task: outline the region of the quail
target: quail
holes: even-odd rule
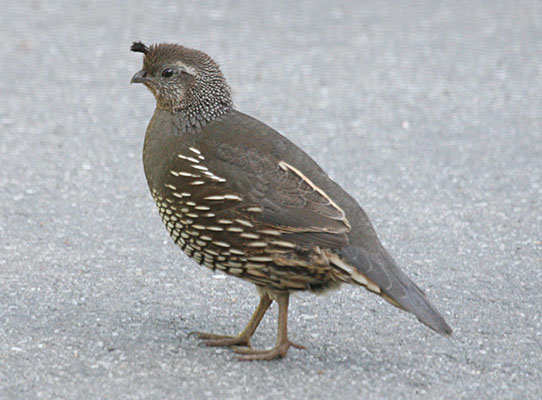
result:
[[[320,292],[338,287],[343,283],[362,286],[399,308],[412,313],[424,324],[438,333],[451,336],[451,329],[420,288],[405,275],[381,244],[368,217],[356,201],[336,183],[303,151],[272,128],[234,108],[229,87],[218,65],[205,53],[176,44],[161,43],[148,46],[140,42],[133,42],[131,51],[143,53],[143,68],[132,77],[131,83],[142,83],[156,98],[156,108],[147,128],[143,148],[143,162],[146,179],[162,220],[175,243],[200,265],[243,279],[256,285],[260,298],[258,306],[244,330],[235,337],[201,332],[194,332],[208,346],[231,346],[242,360],[268,360],[284,357],[290,346],[304,348],[288,339],[287,316],[290,293],[301,291]],[[251,338],[273,300],[279,304],[276,346],[269,350],[252,349]]]

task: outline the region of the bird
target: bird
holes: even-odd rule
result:
[[[130,83],[141,83],[155,96],[156,108],[147,127],[143,147],[143,166],[147,182],[160,216],[173,241],[195,262],[214,271],[219,271],[255,284],[259,295],[259,303],[247,325],[238,335],[232,336],[197,331],[193,332],[205,345],[231,347],[240,360],[271,360],[285,357],[290,347],[305,348],[289,339],[287,330],[289,298],[292,293],[307,291],[318,294],[345,284],[361,286],[402,310],[412,313],[425,325],[442,335],[452,335],[452,330],[421,289],[403,272],[381,243],[367,215],[355,199],[329,177],[308,154],[268,125],[234,108],[230,88],[218,64],[204,52],[173,43],[157,43],[149,46],[134,41],[130,51],[143,53],[143,68],[133,75]],[[251,339],[263,317],[273,302],[278,304],[278,326],[275,346],[269,350],[252,348]]]

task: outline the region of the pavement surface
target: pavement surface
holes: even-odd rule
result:
[[[306,398],[481,399],[540,399],[542,395],[542,5],[541,1],[369,1],[251,2],[49,1],[32,0],[0,4],[0,399],[163,399],[186,398],[260,399]],[[291,300],[290,337],[308,349],[292,349],[283,361],[242,363],[234,360],[231,350],[204,348],[187,333],[194,330],[236,333],[245,324],[258,300],[252,285],[196,266],[170,241],[148,194],[141,163],[142,138],[155,103],[144,87],[128,84],[132,74],[140,68],[142,56],[128,51],[133,40],[177,42],[206,51],[219,62],[232,87],[237,108],[269,123],[307,151],[364,206],[382,239],[402,267],[425,291],[456,331],[452,340],[440,336],[361,288],[347,287],[324,296],[300,295]],[[255,345],[271,346],[275,340],[276,311],[274,307],[256,334]]]

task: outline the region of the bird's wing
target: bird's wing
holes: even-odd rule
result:
[[[225,177],[228,182],[227,186],[236,189],[243,199],[244,206],[252,206],[252,210],[259,210],[251,214],[255,220],[280,231],[284,238],[302,244],[307,244],[338,248],[349,244],[347,234],[350,230],[350,225],[343,210],[319,187],[301,171],[294,166],[269,154],[250,146],[231,145],[222,143],[219,148],[214,148],[214,153],[221,162],[228,165],[219,167],[221,171],[229,171]]]

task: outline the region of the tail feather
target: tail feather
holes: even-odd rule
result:
[[[370,254],[359,247],[350,246],[343,250],[343,255],[356,269],[355,274],[362,274],[368,281],[377,286],[379,290],[372,290],[366,285],[370,290],[380,295],[392,304],[406,311],[413,313],[417,318],[421,322],[433,330],[444,335],[451,335],[453,331],[435,307],[430,303],[425,294],[418,286],[399,269],[391,256],[381,247],[377,253]],[[359,282],[359,278],[354,280]]]
[[[418,320],[433,330],[444,335],[452,335],[453,332],[450,326],[448,325],[443,317],[429,301],[425,295],[417,285],[408,278],[404,277],[409,280],[410,287],[407,288],[407,294],[399,302],[404,309],[414,314]]]

